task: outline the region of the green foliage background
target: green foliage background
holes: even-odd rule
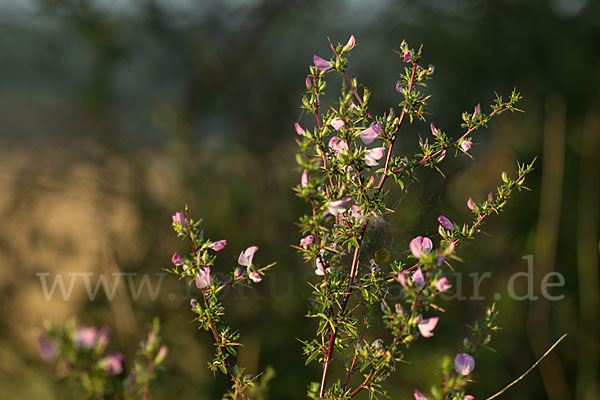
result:
[[[107,325],[113,329],[112,347],[124,349],[130,361],[154,314],[162,317],[166,342],[170,347],[167,369],[154,387],[154,398],[216,399],[228,383],[218,376],[215,384],[205,365],[212,350],[209,336],[195,328],[184,287],[167,275],[154,302],[147,293],[134,301],[125,284],[120,285],[112,302],[102,295],[89,302],[81,279],[76,282],[70,300],[44,298],[37,273],[64,274],[79,272],[156,274],[169,264],[171,252],[183,249],[170,228],[170,215],[187,203],[195,216],[204,218],[207,235],[230,242],[218,259],[227,270],[249,244],[261,247],[255,258],[263,264],[278,260],[277,268],[255,291],[232,292],[227,300],[232,324],[240,328],[244,345],[239,361],[255,372],[274,365],[278,374],[272,386],[273,399],[302,399],[309,381],[319,379],[319,370],[305,368],[298,339],[310,336],[315,328],[304,318],[307,281],[314,275],[290,246],[300,240],[293,222],[306,210],[290,189],[300,179],[294,163],[294,121],[313,121],[299,111],[305,74],[314,54],[329,57],[327,38],[344,43],[352,33],[358,40],[351,59],[351,70],[372,92],[373,112],[383,113],[400,100],[393,87],[403,62],[392,52],[404,38],[415,48],[423,42],[425,61],[436,65],[429,110],[436,125],[457,138],[461,113],[478,103],[491,104],[494,90],[507,95],[515,85],[522,94],[525,114],[503,115],[484,133],[477,133],[472,160],[465,158],[445,163],[446,178],[427,170],[420,171],[421,183],[410,185],[406,194],[396,192],[399,213],[389,215],[372,233],[371,252],[384,247],[400,258],[407,254],[409,240],[417,234],[435,235],[439,213],[457,221],[468,220],[467,197],[480,201],[498,184],[501,170],[513,171],[516,160],[540,159],[528,185],[533,191],[515,196],[502,216],[485,225],[488,235],[460,252],[465,262],[454,266],[463,273],[463,293],[469,293],[473,271],[491,271],[492,277],[481,284],[481,300],[449,301],[435,336],[412,347],[412,363],[390,380],[391,398],[409,398],[415,387],[425,390],[439,380],[437,360],[444,354],[453,354],[467,332],[466,325],[479,316],[498,292],[501,330],[492,341],[497,352],[484,352],[478,359],[471,394],[484,399],[521,374],[563,332],[570,336],[543,365],[504,397],[508,399],[595,399],[599,397],[598,263],[600,96],[600,3],[590,0],[399,1],[233,0],[174,1],[43,0],[22,2],[0,1],[0,77],[0,274],[0,397],[4,399],[52,398],[75,399],[80,396],[68,382],[55,382],[54,370],[39,359],[35,341],[43,319],[61,321],[73,316],[84,324]],[[533,256],[536,295],[545,272],[556,271],[564,275],[566,284],[551,293],[566,296],[561,301],[514,301],[506,296],[509,276],[528,267],[522,256]],[[404,130],[400,151],[412,151],[419,136],[429,135],[429,126],[417,123]],[[516,292],[527,293],[525,282],[520,280]]]

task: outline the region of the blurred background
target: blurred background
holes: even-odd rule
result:
[[[54,367],[41,361],[36,342],[44,320],[59,322],[75,317],[81,323],[112,328],[111,348],[124,350],[129,364],[154,315],[160,317],[169,351],[167,369],[152,388],[156,399],[218,399],[229,383],[220,375],[215,380],[205,366],[212,352],[211,338],[192,323],[188,292],[173,276],[160,276],[174,252],[187,250],[170,229],[170,215],[188,204],[193,215],[204,218],[205,233],[212,239],[228,239],[229,245],[220,253],[217,268],[230,269],[247,245],[261,247],[254,260],[263,265],[277,260],[277,268],[254,290],[231,291],[225,299],[229,321],[243,333],[240,363],[253,373],[272,365],[278,371],[270,392],[273,399],[303,399],[309,382],[321,378],[317,365],[306,368],[298,340],[312,336],[315,326],[303,317],[313,273],[290,246],[300,240],[294,222],[307,209],[291,192],[300,175],[296,169],[294,121],[310,127],[314,120],[299,109],[305,78],[314,53],[329,59],[328,39],[343,43],[354,33],[358,44],[351,54],[351,72],[372,91],[372,113],[382,114],[401,100],[393,88],[404,63],[393,52],[404,38],[414,47],[424,44],[424,64],[434,64],[437,70],[429,86],[431,121],[454,137],[460,136],[460,113],[493,102],[494,91],[507,96],[515,86],[523,94],[522,114],[504,114],[475,136],[473,158],[447,159],[442,166],[446,176],[420,169],[419,180],[402,191],[389,187],[398,211],[371,233],[377,246],[388,248],[394,257],[405,258],[409,240],[417,234],[437,237],[437,216],[442,213],[457,223],[470,220],[466,198],[482,201],[499,184],[501,171],[514,172],[517,160],[527,163],[537,156],[536,169],[527,183],[532,192],[515,193],[504,213],[485,224],[486,235],[458,251],[464,262],[454,264],[463,281],[452,284],[468,296],[473,292],[472,272],[491,271],[491,277],[482,280],[478,299],[442,301],[445,312],[433,338],[417,342],[407,353],[408,362],[387,384],[392,399],[409,399],[415,387],[425,391],[440,382],[439,356],[455,354],[472,323],[497,299],[502,329],[493,337],[493,349],[480,352],[469,393],[484,399],[520,375],[564,332],[570,335],[534,372],[503,396],[507,399],[599,399],[599,263],[600,3],[592,0],[433,0],[429,1],[289,0],[1,0],[0,5],[0,277],[0,399],[79,399],[82,394],[69,382],[56,381]],[[90,301],[83,277],[119,273],[135,274],[135,286],[146,273],[158,296],[145,289],[136,297],[123,279],[110,302],[102,290]],[[428,125],[416,122],[402,130],[398,152],[411,154],[418,137],[429,135]],[[75,276],[68,301],[57,291],[46,299],[40,273],[46,273],[49,286],[60,273],[67,289]],[[510,299],[508,292],[510,276],[528,269],[527,256],[532,255],[533,274],[513,280],[516,294],[540,296],[536,301]],[[565,284],[549,289],[556,302],[541,297],[541,283],[549,272],[561,273]]]

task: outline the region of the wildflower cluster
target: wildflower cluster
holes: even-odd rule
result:
[[[409,245],[412,260],[389,260],[389,255],[371,254],[365,249],[370,221],[381,217],[388,208],[384,185],[391,176],[403,190],[407,181],[415,180],[416,167],[425,166],[437,169],[450,150],[455,156],[469,153],[475,131],[486,126],[490,119],[507,110],[514,111],[520,96],[515,90],[506,102],[498,95],[488,115],[477,105],[472,113],[463,113],[462,134],[455,140],[430,122],[430,135],[419,141],[420,152],[412,156],[396,156],[393,150],[400,130],[407,122],[426,121],[425,108],[429,97],[419,91],[434,74],[434,66],[421,67],[422,49],[414,50],[404,41],[397,52],[406,66],[395,86],[401,97],[398,113],[392,108],[381,116],[369,112],[370,92],[348,74],[348,54],[357,44],[353,35],[345,45],[331,46],[333,54],[329,61],[315,55],[306,80],[306,91],[301,106],[315,117],[312,130],[295,124],[299,149],[297,160],[301,170],[300,184],[294,190],[310,205],[311,211],[299,220],[302,237],[297,248],[318,277],[311,285],[313,289],[308,317],[318,320],[316,338],[303,342],[307,362],[316,361],[322,364],[321,380],[310,385],[308,395],[314,399],[351,399],[366,389],[372,399],[385,394],[382,385],[404,357],[409,344],[418,339],[431,337],[438,323],[436,296],[450,289],[444,270],[463,239],[471,239],[487,216],[502,209],[514,188],[522,189],[525,175],[531,171],[533,165],[519,166],[518,176],[513,181],[503,174],[504,184],[481,205],[469,200],[468,206],[477,217],[472,225],[463,225],[462,229],[443,215],[438,218],[441,239],[436,247],[430,238],[421,236],[412,239]],[[328,75],[339,75],[342,82],[341,94],[334,107],[323,109],[322,104]],[[345,373],[330,384],[328,378],[335,353],[342,359]],[[370,341],[368,332],[380,319],[388,330],[390,336]],[[457,358],[457,371],[467,376],[472,370],[470,354],[462,353]],[[443,397],[433,394],[434,398],[452,398],[463,385],[458,380],[456,385],[447,387]],[[401,291],[400,301],[390,305],[388,299],[391,286],[399,286]],[[414,398],[425,399],[417,390]]]
[[[150,385],[155,378],[157,369],[161,368],[168,352],[167,346],[161,344],[159,320],[155,319],[152,328],[148,333],[147,339],[141,342],[137,357],[128,373],[126,372],[124,355],[120,352],[105,353],[110,339],[110,330],[105,327],[99,330],[93,327],[83,326],[71,321],[62,325],[48,324],[45,328],[45,333],[39,337],[39,344],[42,357],[47,361],[57,360],[57,375],[61,378],[69,378],[80,383],[82,389],[88,397],[99,399],[107,398],[124,399],[149,399]]]
[[[202,220],[193,220],[190,216],[186,206],[185,212],[176,212],[172,217],[172,226],[179,237],[189,241],[191,248],[191,254],[182,257],[178,253],[174,253],[171,260],[174,267],[167,270],[198,289],[198,299],[193,297],[190,303],[192,312],[196,314],[195,321],[199,322],[199,329],[211,332],[216,349],[213,359],[209,364],[209,368],[213,373],[220,371],[230,377],[233,383],[232,390],[226,396],[234,399],[261,398],[268,382],[273,376],[273,371],[268,371],[257,380],[258,376],[252,377],[244,374],[243,368],[231,363],[230,356],[235,356],[239,345],[239,333],[228,326],[223,317],[225,310],[219,299],[220,295],[226,287],[233,287],[243,284],[249,285],[260,283],[265,272],[275,264],[271,264],[264,267],[257,267],[254,263],[254,256],[259,247],[251,246],[241,252],[238,258],[238,265],[233,268],[229,275],[229,279],[222,281],[210,271],[216,261],[216,254],[228,244],[226,240],[213,241],[205,238],[203,232],[200,227]]]

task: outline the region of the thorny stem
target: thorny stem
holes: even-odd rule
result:
[[[225,357],[225,354],[222,348],[222,343],[221,341],[210,313],[207,313],[208,318],[210,327],[215,341],[218,349],[222,356]],[[246,400],[246,397],[243,392],[239,383],[236,378],[234,373],[226,358],[224,358],[223,362],[237,390],[240,394],[243,400]],[[208,305],[206,294],[204,290],[202,290],[203,298],[206,308]]]
[[[415,164],[415,167],[423,164],[431,160],[451,148],[467,136],[477,130],[478,126],[475,124],[468,129],[464,134],[447,146],[445,146],[429,156],[424,158]],[[499,107],[487,116],[491,118],[501,111],[504,111],[506,108]],[[400,173],[405,170],[401,168],[396,170],[391,171],[391,173],[396,174]]]
[[[375,371],[375,369],[373,368],[370,373],[365,379],[361,385],[350,395],[350,398],[352,398],[362,391],[367,385],[373,375]]]
[[[358,268],[359,255],[361,246],[365,235],[369,220],[365,219],[361,229],[361,232],[357,240],[358,244],[355,249],[350,270],[349,279],[345,294],[341,306],[338,316],[343,314],[346,308],[353,289],[353,284]],[[329,344],[327,352],[325,357],[321,382],[319,396],[323,397],[325,390],[328,372],[333,354],[334,343],[336,338],[337,331],[333,328],[330,333]],[[383,172],[376,190],[376,196],[380,191],[387,178],[392,151],[395,143],[396,136],[394,133],[388,152]],[[406,104],[403,108],[395,133],[397,133],[401,126],[408,111]],[[415,62],[409,84],[408,92],[412,92],[417,66]],[[362,106],[362,100],[349,80],[349,82],[354,93]],[[345,74],[347,79],[347,74]]]
[[[346,379],[343,386],[345,388],[347,385],[351,376],[356,362],[357,356],[356,352],[353,358],[353,360],[347,374]],[[362,341],[368,324],[366,319],[365,317],[363,328],[360,337],[357,342],[357,345]]]

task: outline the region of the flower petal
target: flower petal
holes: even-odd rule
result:
[[[368,128],[360,132],[360,137],[363,142],[367,145],[371,144],[374,141],[378,138],[379,134],[381,131],[381,124],[377,123],[373,124]]]
[[[418,329],[422,336],[426,338],[433,336],[433,331],[438,323],[439,319],[438,317],[434,317],[430,318],[421,320],[418,324]]]
[[[238,262],[240,265],[248,267],[252,265],[253,257],[258,248],[257,246],[249,246],[245,251],[241,252],[238,258]]]
[[[445,228],[451,231],[455,230],[454,229],[454,226],[452,222],[449,219],[442,215],[441,214],[438,218],[438,222]]]
[[[459,353],[455,358],[454,364],[456,372],[462,375],[469,375],[475,366],[475,362],[472,356],[468,354],[464,353]]]
[[[313,58],[313,62],[314,64],[319,70],[324,71],[328,70],[332,67],[332,63],[314,54]]]

